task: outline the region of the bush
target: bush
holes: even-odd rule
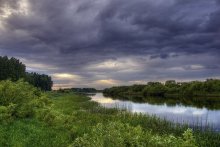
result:
[[[154,147],[168,147],[172,146],[183,147],[196,147],[195,140],[190,129],[184,132],[183,137],[179,138],[175,137],[172,135],[165,135],[161,136],[153,134],[149,131],[143,131],[141,127],[140,126],[134,127],[130,126],[129,124],[125,124],[118,122],[111,122],[105,125],[101,124],[97,125],[90,130],[92,131],[86,134],[85,134],[81,137],[77,138],[71,146],[74,147],[128,147],[126,146],[133,147],[147,147],[145,146]]]
[[[7,106],[0,106],[0,123],[7,123],[12,121],[13,119],[11,115],[11,113],[12,113],[14,109],[14,105],[12,104],[6,107]]]
[[[65,122],[66,118],[60,113],[57,111],[53,110],[49,107],[44,107],[46,108],[37,110],[36,116],[38,120],[45,122],[47,125],[52,126],[57,126],[61,125],[65,126]]]
[[[44,96],[42,92],[26,82],[25,83],[22,79],[16,82],[12,82],[8,80],[6,81],[1,81],[0,84],[0,116],[3,120],[3,118],[7,119],[16,118],[23,118],[30,117],[34,115],[37,108],[42,108],[49,104],[50,103],[49,99]]]

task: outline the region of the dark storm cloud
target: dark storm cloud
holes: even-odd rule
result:
[[[161,1],[156,4],[152,1],[147,1],[137,1],[128,3],[124,1],[120,3],[117,1],[113,1],[108,8],[103,10],[100,15],[100,19],[102,22],[102,32],[104,40],[110,44],[116,43],[120,48],[126,48],[131,50],[137,48],[136,52],[137,51],[145,51],[152,52],[159,51],[172,52],[170,51],[176,52],[197,53],[206,52],[208,46],[209,48],[209,52],[213,51],[219,53],[219,51],[211,47],[215,44],[213,42],[217,40],[219,36],[218,32],[207,32],[205,27],[209,25],[208,18],[210,14],[212,17],[217,16],[218,10],[215,12],[211,12],[216,9],[213,1],[177,1],[176,2],[170,1]],[[166,2],[171,4],[164,5]]]
[[[0,0],[0,54],[19,57],[29,65],[29,70],[36,70],[54,75],[57,82],[71,86],[76,84],[84,86],[89,84],[93,84],[98,87],[106,86],[108,84],[127,84],[133,81],[147,81],[156,79],[161,80],[172,78],[181,79],[200,79],[210,77],[219,77],[219,73],[220,69],[218,65],[220,62],[218,58],[220,54],[220,22],[218,18],[220,14],[220,4],[219,0],[137,0],[64,0]],[[78,79],[71,82],[73,78]],[[56,73],[60,73],[60,75],[55,75]]]

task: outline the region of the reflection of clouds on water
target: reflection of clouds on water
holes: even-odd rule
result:
[[[191,113],[194,115],[198,115],[196,116],[200,115],[204,115],[207,114],[207,109],[202,108],[204,109],[200,110],[195,110]]]
[[[91,96],[92,100],[93,100],[108,108],[116,108],[125,109],[131,112],[144,113],[151,115],[155,115],[161,118],[180,123],[187,123],[191,125],[195,125],[204,126],[208,124],[212,126],[217,129],[220,129],[220,110],[216,111],[208,110],[205,108],[188,107],[180,105],[173,106],[169,106],[165,104],[163,105],[156,105],[145,103],[136,103],[129,101],[113,100],[112,98],[108,97],[104,97],[102,93],[97,93],[95,96]]]
[[[105,99],[104,98],[95,100],[96,101],[99,103],[104,104],[108,104],[115,103],[114,100],[110,99],[111,98],[107,98]]]

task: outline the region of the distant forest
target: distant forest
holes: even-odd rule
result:
[[[101,91],[94,88],[66,88],[64,89],[58,89],[58,92],[62,92],[63,93],[67,92],[68,94],[68,92],[83,93],[92,93],[101,92]]]
[[[207,79],[206,81],[202,82],[202,81],[182,82],[177,82],[173,80],[166,81],[165,83],[155,82],[149,82],[145,85],[141,85],[123,86],[109,88],[104,90],[104,94],[106,95],[113,96],[121,96],[125,97],[126,96],[130,96],[135,95],[133,96],[152,97],[165,97],[163,98],[170,97],[179,97],[177,98],[184,97],[220,97],[220,80],[218,79]]]
[[[39,88],[44,91],[50,91],[52,88],[53,82],[51,77],[47,75],[43,74],[34,73],[30,73],[26,72],[26,66],[21,62],[17,59],[13,57],[12,58],[8,58],[7,56],[2,57],[1,55],[0,58],[0,81],[5,80],[18,81],[16,80],[22,79],[36,87]]]

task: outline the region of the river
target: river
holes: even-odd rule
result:
[[[177,123],[183,124],[184,123],[188,124],[192,126],[199,126],[203,128],[207,126],[211,127],[213,129],[218,132],[220,132],[220,110],[210,110],[204,107],[205,108],[200,108],[189,106],[184,106],[180,104],[178,104],[171,106],[164,103],[165,104],[151,104],[144,102],[146,103],[140,103],[129,101],[125,101],[114,99],[110,97],[106,97],[101,93],[97,93],[91,96],[92,100],[97,102],[101,104],[103,106],[109,108],[114,108],[125,109],[133,113],[137,112],[138,113],[143,113],[151,115],[154,115],[163,119]]]

